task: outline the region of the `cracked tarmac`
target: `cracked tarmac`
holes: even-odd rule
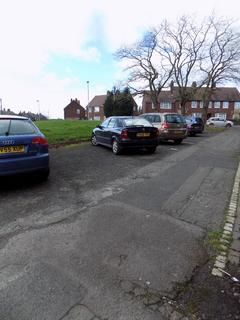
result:
[[[94,148],[88,145],[52,150],[52,173],[49,183],[39,185],[34,183],[26,185],[20,181],[16,187],[2,190],[0,196],[1,205],[0,210],[0,320],[7,320],[98,320],[124,320],[187,319],[174,300],[176,285],[188,281],[194,273],[197,267],[206,264],[207,253],[202,241],[209,230],[216,230],[220,228],[231,189],[238,160],[236,156],[240,145],[238,139],[240,128],[236,127],[217,135],[210,135],[188,140],[173,153],[171,144],[160,145],[155,155],[129,154],[117,157],[104,148]]]

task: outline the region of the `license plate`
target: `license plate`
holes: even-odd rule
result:
[[[183,132],[179,130],[178,130],[173,131],[174,134],[179,134]]]
[[[150,135],[150,133],[144,132],[140,132],[142,133],[137,133],[137,137],[149,137]]]
[[[23,145],[21,146],[8,146],[0,147],[0,154],[13,153],[20,153],[24,152],[24,147]]]

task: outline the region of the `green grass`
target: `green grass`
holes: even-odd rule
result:
[[[222,132],[226,130],[228,129],[224,127],[220,127],[205,125],[205,132]]]
[[[43,121],[36,121],[36,124],[43,133],[44,133],[50,144],[71,143],[77,142],[82,140],[86,140],[90,139],[92,131],[100,121],[84,120],[47,120]]]

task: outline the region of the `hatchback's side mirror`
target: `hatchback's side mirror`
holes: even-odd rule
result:
[[[102,126],[100,125],[95,126],[100,129],[102,129]]]

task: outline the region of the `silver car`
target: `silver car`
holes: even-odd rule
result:
[[[233,126],[233,122],[222,117],[211,117],[207,120],[206,124],[211,126],[224,127],[231,127]]]
[[[181,115],[177,113],[145,113],[141,115],[140,116],[140,117],[144,117],[146,119],[156,127],[159,129],[159,140],[162,141],[173,140],[175,144],[180,144],[187,136],[187,125],[184,117]]]

